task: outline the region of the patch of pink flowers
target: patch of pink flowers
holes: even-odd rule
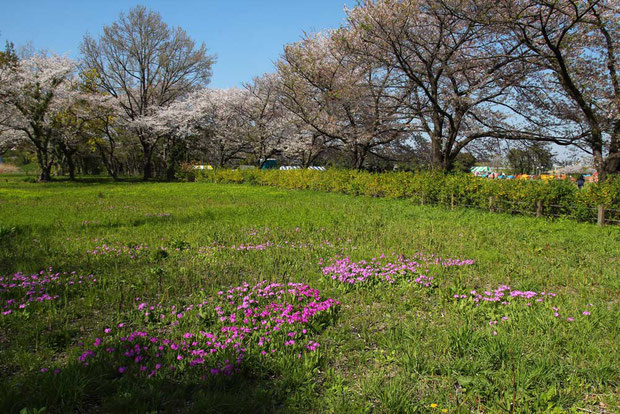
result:
[[[75,272],[54,272],[51,267],[45,271],[43,270],[38,273],[28,275],[19,272],[9,276],[0,276],[0,288],[2,312],[2,316],[6,316],[18,311],[28,308],[31,304],[53,301],[61,297],[57,294],[84,284],[90,284],[97,281],[94,275],[79,275]]]
[[[552,307],[554,319],[555,318],[559,318],[562,316],[562,319],[564,319],[563,317],[560,313],[560,309],[556,307]],[[585,310],[581,312],[581,315],[587,317],[591,315],[591,311]],[[576,318],[572,316],[569,316],[565,318],[567,322],[573,322]],[[588,304],[587,306],[593,306],[592,304]]]
[[[172,215],[169,213],[146,213],[145,217],[169,217]]]
[[[218,292],[216,296],[195,304],[165,307],[159,304],[152,305],[138,297],[137,311],[146,327],[138,330],[119,325],[119,329],[105,328],[103,338],[94,339],[94,349],[85,350],[79,358],[84,365],[99,354],[113,358],[118,373],[143,373],[149,377],[156,375],[162,370],[198,370],[203,375],[233,374],[249,356],[254,358],[283,353],[297,356],[304,352],[315,352],[321,345],[309,338],[324,318],[332,315],[339,302],[332,299],[321,299],[319,291],[304,284],[296,283],[283,284],[262,282],[252,286],[246,283],[241,286]]]
[[[132,246],[122,246],[114,245],[102,244],[86,251],[87,255],[98,256],[127,256],[132,259],[140,257],[149,251],[149,246],[146,244],[140,244]]]
[[[548,292],[524,291],[512,289],[510,286],[502,285],[496,289],[489,291],[479,292],[475,290],[470,291],[469,294],[457,294],[453,295],[453,298],[459,300],[470,300],[478,306],[483,303],[497,303],[503,305],[508,305],[515,301],[521,301],[527,306],[532,306],[532,304],[546,301],[556,296],[555,293]]]
[[[332,249],[336,248],[336,245],[328,240],[324,240],[317,243],[304,242],[300,241],[290,241],[286,240],[278,243],[267,240],[259,243],[254,243],[250,242],[246,243],[235,244],[228,246],[215,243],[210,246],[205,246],[199,247],[198,252],[200,254],[209,254],[215,251],[231,250],[236,251],[262,251],[273,248],[282,249],[295,249],[300,250],[323,249]],[[352,246],[346,247],[347,246],[341,248],[354,250],[357,248]],[[338,244],[343,243],[342,239],[338,239]]]
[[[472,265],[474,260],[444,259],[434,256],[425,256],[419,253],[410,258],[400,255],[392,254],[391,257],[383,254],[368,261],[364,260],[355,262],[348,257],[335,257],[327,260],[327,264],[320,260],[323,275],[345,284],[352,285],[367,282],[384,282],[392,284],[398,281],[405,281],[409,283],[415,283],[425,286],[431,286],[434,277],[428,275],[431,266],[442,266],[446,267]]]

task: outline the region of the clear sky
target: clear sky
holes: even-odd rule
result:
[[[0,43],[11,40],[18,48],[30,42],[35,51],[46,50],[78,59],[80,44],[86,32],[97,38],[103,27],[115,21],[121,12],[126,12],[137,4],[141,4],[160,13],[166,24],[183,27],[196,42],[204,42],[211,54],[217,54],[217,63],[214,67],[210,86],[222,88],[237,86],[263,73],[273,71],[273,63],[279,56],[285,43],[297,41],[304,32],[319,31],[340,26],[345,18],[344,6],[354,7],[356,0],[147,0],[141,2],[124,0],[0,0]]]

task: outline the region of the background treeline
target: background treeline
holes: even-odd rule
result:
[[[550,164],[544,152],[550,143],[574,147],[590,154],[601,181],[620,170],[620,86],[618,64],[620,5],[618,0],[497,0],[368,0],[348,11],[346,22],[337,30],[304,35],[299,42],[286,45],[273,73],[263,75],[237,89],[207,89],[214,58],[180,28],[166,25],[159,14],[138,6],[105,28],[99,37],[84,36],[80,62],[53,55],[18,56],[9,43],[0,56],[0,151],[23,161],[36,160],[42,181],[51,179],[53,169],[69,175],[107,172],[113,178],[141,173],[143,177],[173,179],[182,162],[192,161],[224,168],[245,164],[257,165],[274,156],[283,163],[304,166],[320,164],[359,169],[382,170],[399,163],[413,169],[451,170],[464,169],[496,152],[498,143],[519,143],[510,163],[523,170]]]

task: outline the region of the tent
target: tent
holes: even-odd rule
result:
[[[263,163],[261,159],[261,169],[276,169],[277,167],[277,161],[274,159],[266,159]]]
[[[210,165],[195,165],[194,164],[193,169],[206,170],[213,170],[213,167]]]
[[[480,175],[485,176],[492,172],[492,170],[490,167],[486,166],[474,166],[476,167],[472,167],[471,172],[472,173],[475,175]]]

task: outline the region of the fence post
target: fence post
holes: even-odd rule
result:
[[[454,209],[454,193],[452,193],[451,196],[451,209]]]
[[[425,203],[425,198],[424,193],[422,193],[421,200],[421,205],[424,205]]]
[[[597,222],[599,226],[601,226],[605,225],[605,210],[603,205],[598,205],[598,217]]]
[[[489,199],[489,210],[490,212],[494,212],[495,210],[494,202],[495,197],[494,196],[490,196]]]
[[[542,200],[538,200],[537,202],[537,206],[536,217],[542,217],[543,211],[543,202]]]

